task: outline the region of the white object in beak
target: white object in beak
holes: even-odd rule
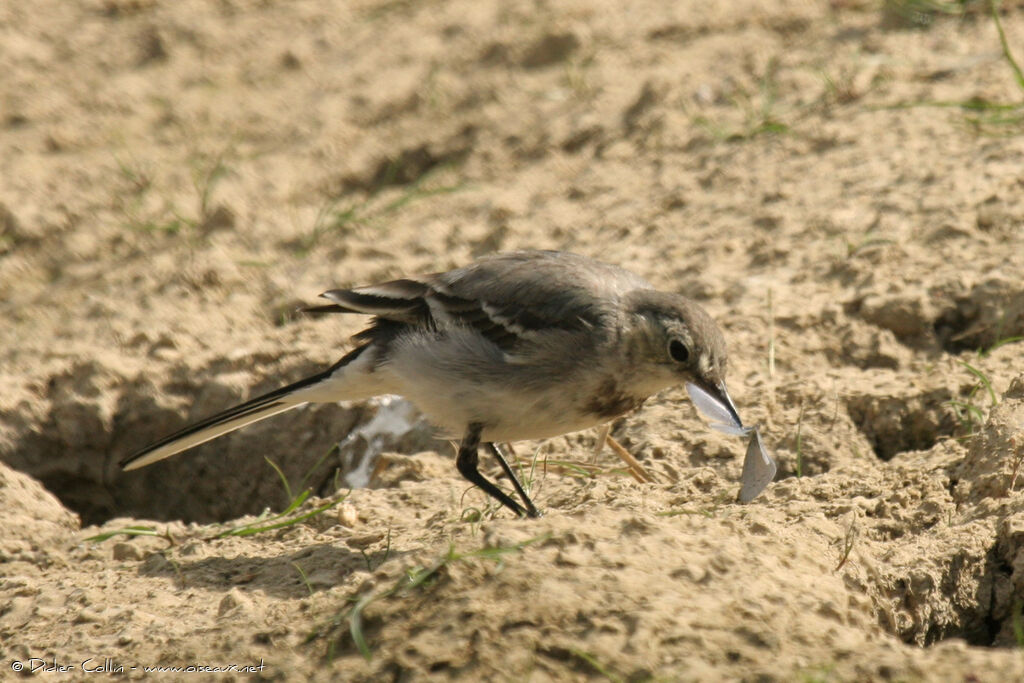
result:
[[[747,428],[752,432],[744,462],[741,477],[741,488],[738,495],[738,501],[742,503],[749,502],[762,492],[775,477],[777,470],[776,464],[764,447],[757,427]]]
[[[754,428],[744,426],[736,420],[726,406],[718,399],[694,383],[686,383],[685,387],[692,401],[702,415],[710,421],[709,426],[714,429],[727,434],[737,436],[743,436],[749,433]]]

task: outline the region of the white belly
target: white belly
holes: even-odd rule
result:
[[[448,386],[438,391],[418,391],[419,385],[410,385],[400,392],[420,409],[432,423],[443,429],[447,437],[460,438],[472,422],[484,425],[482,437],[486,441],[511,441],[547,438],[592,427],[604,421],[602,418],[580,413],[570,401],[564,402],[555,397],[558,405],[554,405],[550,394],[529,394],[504,387],[491,385],[486,387],[460,387]]]
[[[376,371],[388,376],[387,384],[393,384],[395,392],[409,399],[434,423],[455,438],[461,437],[472,422],[483,425],[483,439],[489,441],[509,441],[546,438],[588,428],[606,420],[585,410],[588,387],[581,386],[573,363],[565,364],[564,372],[538,371],[532,366],[528,368],[507,356],[494,346],[480,344],[472,334],[460,339],[457,333],[449,332],[447,343],[437,344],[416,335],[393,347],[390,361]]]

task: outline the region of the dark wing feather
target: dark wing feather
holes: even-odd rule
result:
[[[651,287],[642,278],[620,268],[564,252],[525,251],[502,254],[479,260],[465,267],[427,278],[431,289],[428,299],[435,319],[445,317],[474,328],[501,348],[509,351],[521,340],[546,331],[579,331],[596,327],[608,316],[615,314],[620,297],[630,291]]]
[[[316,315],[321,314],[346,313],[354,312],[348,309],[335,304],[327,304],[329,305],[311,306],[305,306],[299,309],[301,313],[307,313]]]
[[[429,321],[430,315],[429,308],[424,298],[429,291],[429,286],[424,282],[412,279],[402,279],[380,284],[349,289],[335,289],[324,292],[321,296],[335,303],[304,309],[312,313],[356,313],[372,315],[382,319],[416,325]]]
[[[390,322],[389,329],[396,324],[441,328],[453,324],[471,327],[504,350],[511,350],[523,340],[548,330],[578,331],[597,327],[605,317],[615,313],[619,299],[630,291],[650,288],[647,282],[628,271],[569,253],[542,251],[520,251],[485,257],[463,268],[419,278],[409,278],[363,287],[330,290],[321,295],[334,303],[305,309],[313,313],[360,313],[376,316],[370,329],[356,336],[356,341],[370,340],[374,330]]]

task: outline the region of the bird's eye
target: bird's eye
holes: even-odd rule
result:
[[[689,351],[685,344],[677,339],[672,339],[668,346],[669,353],[672,359],[680,363],[686,363],[689,358]]]

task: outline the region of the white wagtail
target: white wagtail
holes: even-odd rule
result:
[[[598,425],[639,407],[651,395],[682,382],[700,389],[699,399],[737,430],[745,430],[725,386],[726,344],[718,325],[702,307],[681,295],[657,291],[637,274],[567,252],[523,251],[489,256],[454,271],[323,293],[333,303],[305,310],[316,313],[360,313],[374,316],[367,328],[352,337],[357,346],[325,371],[250,400],[179,431],[126,458],[121,464],[127,470],[142,467],[254,422],[310,402],[335,402],[365,399],[379,394],[399,394],[411,400],[431,421],[452,436],[462,434],[456,462],[460,474],[519,515],[540,516],[494,442],[548,438]],[[521,506],[478,472],[478,448],[482,442],[494,454],[522,502]]]

